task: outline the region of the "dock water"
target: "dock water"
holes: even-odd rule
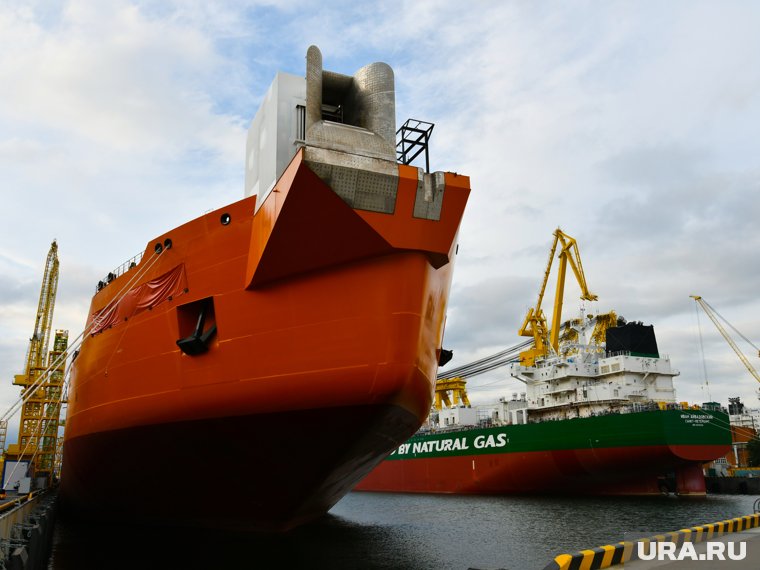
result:
[[[651,498],[446,496],[369,493],[351,493],[320,521],[281,535],[258,535],[246,532],[56,521],[53,493],[18,496],[12,493],[0,503],[0,539],[7,569],[49,569],[72,570],[87,567],[128,568],[166,566],[201,568],[236,567],[249,564],[273,564],[285,567],[378,568],[544,570],[559,552],[577,552],[601,545],[672,530],[687,528],[752,512],[756,496],[743,495],[712,495],[704,498],[658,497]],[[714,540],[745,542],[746,556],[741,560],[714,561],[713,566],[690,560],[629,560],[619,567],[647,570],[651,568],[760,568],[760,529],[743,524]],[[583,569],[611,567],[584,562]],[[699,555],[707,552],[704,542],[695,546]]]
[[[60,523],[56,526],[49,569],[72,570],[85,567],[134,568],[158,566],[200,568],[265,567],[327,567],[337,569],[369,569],[460,570],[471,569],[542,570],[558,553],[572,552],[625,539],[635,533],[644,536],[751,513],[755,496],[735,495],[716,495],[703,498],[659,497],[650,498],[454,496],[353,492],[337,504],[327,516],[317,522],[282,535],[266,536],[198,529],[165,529]],[[160,543],[158,552],[151,546]]]

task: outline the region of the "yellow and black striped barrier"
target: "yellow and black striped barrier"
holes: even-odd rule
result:
[[[544,570],[594,570],[606,568],[638,559],[638,553],[637,544],[642,543],[647,544],[651,542],[672,542],[678,547],[687,542],[701,542],[730,533],[760,527],[760,513],[754,514],[709,524],[702,525],[632,541],[626,541],[581,551],[574,554],[561,554],[555,557],[553,561],[546,566]]]

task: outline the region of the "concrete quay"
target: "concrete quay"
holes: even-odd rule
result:
[[[636,570],[655,568],[704,570],[741,569],[757,570],[760,566],[760,512],[755,514],[652,536],[581,551],[574,554],[559,554],[543,570],[594,570],[613,567],[623,567]]]
[[[632,570],[666,569],[671,570],[724,570],[757,570],[760,566],[760,527],[712,539],[710,543],[725,544],[720,556],[716,553],[719,549],[711,546],[706,542],[694,543],[694,553],[698,559],[692,557],[690,552],[681,553],[682,560],[636,560],[621,564],[617,567]],[[731,560],[727,553],[739,554],[741,550],[739,543],[745,543],[744,558],[739,560]],[[727,543],[734,543],[733,547]]]

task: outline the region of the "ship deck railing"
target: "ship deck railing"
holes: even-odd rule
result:
[[[619,351],[605,352],[603,358],[610,358],[618,356],[634,356],[638,358],[660,359],[665,360],[669,360],[669,355],[665,354],[661,354],[658,356],[650,356],[637,354],[635,355],[629,350],[623,350]]]
[[[570,354],[563,357],[553,357],[546,360],[539,361],[533,366],[526,366],[518,365],[514,368],[517,370],[522,370],[541,369],[554,367],[560,365],[564,366],[568,363],[575,363],[574,354]],[[669,360],[669,355],[661,354],[657,357],[644,355],[634,354],[629,350],[623,350],[619,351],[615,351],[599,353],[598,359],[601,360],[620,356],[629,357],[633,356],[637,358],[645,358],[655,360],[659,359],[664,360]]]
[[[685,409],[679,402],[667,403],[661,408],[658,402],[648,402],[646,403],[636,403],[598,412],[593,412],[588,416],[582,416],[581,418],[637,413],[679,410],[694,410],[690,407]],[[435,428],[425,426],[416,432],[410,439],[432,435],[445,435],[446,433],[498,427],[525,425],[520,423],[514,424],[491,420],[474,424],[451,424]],[[566,421],[579,418],[558,418],[532,419],[528,417],[528,424],[558,421]],[[699,411],[720,411],[727,413],[725,408],[718,410],[700,407]]]
[[[102,279],[98,283],[96,287],[96,292],[100,291],[114,280],[128,271],[136,267],[139,263],[143,255],[142,251],[129,259],[111,271]]]

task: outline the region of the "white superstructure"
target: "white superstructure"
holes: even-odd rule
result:
[[[680,373],[673,369],[667,356],[638,355],[630,351],[622,351],[612,354],[606,353],[605,347],[592,344],[574,344],[568,354],[554,355],[538,360],[534,366],[511,365],[511,375],[525,384],[529,418],[533,420],[563,419],[626,411],[632,407],[673,404],[677,401],[672,379]]]

